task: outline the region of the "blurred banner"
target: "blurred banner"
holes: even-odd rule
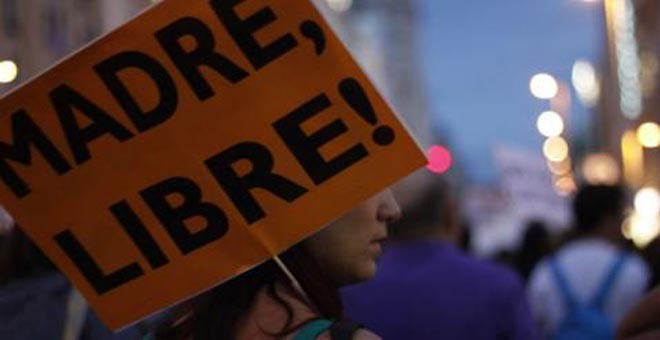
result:
[[[561,231],[568,227],[570,220],[570,211],[567,198],[558,195],[553,188],[552,178],[547,169],[546,160],[534,153],[501,145],[495,149],[494,156],[496,165],[502,178],[501,182],[502,188],[508,197],[512,212],[520,222],[521,227],[527,221],[536,219],[544,221],[555,231]]]

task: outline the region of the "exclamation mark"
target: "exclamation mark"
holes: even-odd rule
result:
[[[376,127],[372,134],[372,138],[378,145],[383,146],[391,144],[395,138],[395,131],[390,127],[386,125],[378,125],[378,119],[368,98],[364,90],[357,80],[353,78],[347,78],[340,82],[339,87],[339,92],[344,99],[358,114],[362,118],[371,125]]]

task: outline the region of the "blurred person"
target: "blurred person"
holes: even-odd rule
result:
[[[527,281],[532,271],[538,262],[552,252],[552,244],[551,237],[545,224],[545,223],[539,220],[532,220],[527,223],[520,248],[518,250],[515,255],[514,262],[516,268],[525,281]]]
[[[460,235],[457,204],[451,197],[448,185],[435,176],[426,187],[424,192],[413,205],[404,208],[403,219],[391,227],[392,242],[387,245],[379,264],[379,271],[373,281],[346,288],[343,292],[347,315],[387,339],[472,339],[535,339],[537,335],[528,306],[522,282],[513,270],[498,264],[475,259],[460,250],[456,243]]]
[[[649,340],[660,339],[660,288],[657,288],[648,294],[633,308],[625,315],[617,330],[617,339],[626,340]]]
[[[508,267],[515,268],[516,266],[516,254],[513,250],[507,249],[501,249],[496,252],[495,253],[491,258],[494,262],[504,265]]]
[[[655,287],[660,284],[660,238],[656,238],[653,240],[641,250],[641,255],[646,261],[650,269],[651,273],[651,279],[649,283],[649,288]]]
[[[627,311],[642,297],[649,280],[649,271],[642,259],[626,250],[621,232],[621,225],[624,219],[625,195],[621,186],[589,185],[580,189],[573,201],[573,210],[575,223],[574,238],[562,246],[555,255],[544,260],[533,270],[529,283],[529,296],[533,314],[546,336],[555,339],[613,339],[616,325]]]
[[[472,228],[469,223],[465,222],[459,226],[460,233],[457,244],[458,244],[459,248],[468,253],[472,253],[473,249],[472,248]]]
[[[310,237],[300,242],[279,256],[290,272],[290,276],[272,259],[195,298],[178,308],[177,316],[148,338],[165,339],[287,339],[301,340],[322,339],[381,339],[374,334],[343,318],[342,302],[338,291],[339,287],[372,278],[376,271],[375,259],[381,252],[381,244],[387,235],[386,224],[399,218],[401,211],[390,191],[386,190],[366,201]]]
[[[49,339],[84,340],[139,339],[141,335],[137,328],[130,328],[116,334],[104,326],[92,311],[88,309],[84,300],[64,276],[60,274],[49,260],[19,228],[12,228],[4,238],[0,247],[0,339],[6,340]]]

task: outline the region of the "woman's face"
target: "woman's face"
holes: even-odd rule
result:
[[[383,242],[387,236],[387,224],[399,218],[401,214],[400,208],[389,190],[386,190],[359,205],[351,211],[305,241],[304,245],[312,256],[320,264],[322,270],[328,273],[335,285],[342,286],[370,279],[375,275],[376,267],[376,259],[381,255]]]

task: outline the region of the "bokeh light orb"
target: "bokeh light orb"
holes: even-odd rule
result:
[[[541,99],[552,99],[557,95],[559,88],[558,84],[554,77],[546,73],[540,73],[533,76],[530,81],[530,91],[536,98]]]
[[[11,83],[17,78],[18,74],[18,67],[13,61],[9,60],[0,61],[0,83]]]
[[[645,216],[657,216],[660,212],[660,194],[657,189],[650,187],[646,187],[639,190],[636,194],[634,199],[634,203],[635,211],[639,214]]]
[[[438,145],[434,145],[429,148],[427,153],[427,157],[428,163],[426,168],[433,173],[440,174],[444,173],[450,169],[453,163],[451,152],[446,148],[442,146]]]
[[[537,129],[543,136],[548,137],[556,137],[562,134],[564,130],[564,123],[562,117],[557,113],[553,111],[545,111],[538,116],[537,123]]]
[[[602,153],[597,154],[593,154],[586,157],[582,165],[582,172],[585,179],[589,184],[595,185],[600,184],[613,185],[619,182],[621,173],[618,163],[612,156]]]
[[[641,145],[647,148],[655,148],[660,146],[660,126],[653,122],[648,122],[641,124],[637,130],[637,138]]]
[[[568,157],[569,153],[569,148],[567,142],[561,137],[551,137],[546,140],[543,146],[543,151],[544,155],[549,161],[556,162],[561,162]]]

